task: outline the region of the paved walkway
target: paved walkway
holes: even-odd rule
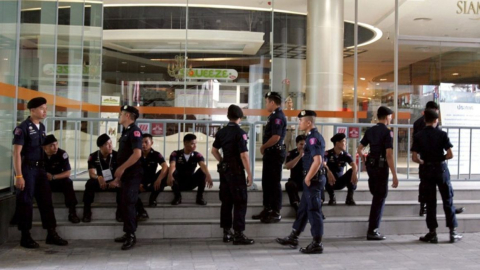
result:
[[[419,235],[388,236],[388,241],[372,242],[357,238],[349,239],[329,239],[324,242],[325,248],[324,254],[316,255],[304,255],[295,250],[279,246],[271,239],[263,239],[251,246],[235,246],[216,241],[143,240],[139,241],[134,249],[129,251],[120,251],[120,245],[110,240],[73,240],[68,247],[48,246],[42,241],[38,250],[25,250],[16,243],[8,243],[0,246],[0,269],[85,269],[89,270],[104,269],[177,269],[181,270],[198,269],[317,269],[456,269],[480,269],[480,233],[465,234],[463,241],[453,244],[448,243],[446,234],[439,235],[440,244],[428,244],[417,241]],[[305,245],[310,241],[303,239],[300,244]]]

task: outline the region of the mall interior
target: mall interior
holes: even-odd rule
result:
[[[121,105],[132,105],[139,109],[143,131],[152,133],[160,151],[166,155],[180,145],[180,135],[191,131],[199,135],[199,148],[208,154],[215,133],[226,120],[226,108],[231,104],[238,104],[245,112],[244,127],[249,133],[249,144],[256,167],[256,181],[261,177],[261,160],[258,150],[264,122],[268,117],[263,98],[268,91],[278,91],[285,100],[292,100],[292,105],[283,109],[295,129],[295,116],[303,109],[315,110],[327,141],[341,127],[358,132],[349,136],[349,151],[353,151],[368,125],[376,121],[375,111],[381,105],[390,107],[394,112],[393,128],[398,170],[402,178],[416,179],[414,165],[410,171],[411,124],[421,116],[426,102],[479,104],[480,100],[480,1],[435,0],[242,0],[4,0],[0,2],[0,213],[0,243],[10,239],[8,222],[15,202],[13,181],[12,142],[14,128],[30,114],[25,104],[31,99],[40,96],[47,98],[48,112],[45,122],[48,134],[55,134],[62,148],[68,151],[72,165],[72,180],[81,182],[86,179],[86,161],[88,154],[96,150],[95,139],[104,132],[116,137],[122,131],[116,121]],[[475,122],[464,124],[460,122],[442,123],[446,125],[467,127],[460,149],[468,154],[455,162],[455,180],[471,180],[480,174],[472,163],[478,155],[470,150],[477,148]],[[459,145],[462,131],[455,131]],[[216,168],[213,160],[208,168]]]

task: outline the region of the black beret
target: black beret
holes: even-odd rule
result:
[[[231,104],[228,109],[227,116],[230,119],[238,119],[244,117],[243,112],[241,108],[239,106],[235,105]]]
[[[42,97],[38,97],[31,99],[27,104],[27,108],[30,109],[36,108],[47,103],[46,99]]]
[[[106,134],[105,133],[101,135],[97,138],[97,139],[96,143],[98,147],[100,147],[104,145],[109,139],[110,141],[110,137]]]
[[[424,111],[425,122],[430,123],[434,121],[439,118],[439,116],[437,112],[433,109],[428,109]]]
[[[316,113],[314,111],[310,110],[305,110],[301,111],[298,115],[298,118],[303,118],[301,117],[309,116],[316,117]]]
[[[134,114],[136,120],[139,116],[139,113],[138,109],[132,106],[127,105],[123,105],[125,106],[122,106],[120,111],[124,111]]]
[[[380,106],[377,111],[377,117],[380,118],[393,114],[393,111],[389,108],[385,106]]]
[[[268,92],[265,94],[265,98],[277,99],[281,101],[282,99],[281,95],[279,94],[281,93],[275,92]]]
[[[44,143],[43,141],[43,146],[45,146],[55,142],[57,142],[57,140],[54,135],[47,135],[45,138]]]
[[[344,133],[338,133],[336,134],[332,137],[330,141],[335,144],[336,142],[341,141],[346,138],[346,134]]]

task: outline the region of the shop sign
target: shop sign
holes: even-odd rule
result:
[[[164,134],[164,123],[152,123],[152,135],[155,136],[163,136]]]
[[[120,104],[120,97],[118,96],[102,96],[101,103],[102,106],[119,106]]]
[[[468,1],[458,1],[457,4],[457,8],[458,8],[456,13],[459,14],[474,14],[478,15],[480,11],[480,2]]]
[[[80,75],[87,76],[100,75],[100,67],[98,66],[80,65],[56,65],[56,75]],[[55,68],[55,64],[47,64],[43,66],[43,73],[46,75],[54,75]]]
[[[150,123],[138,123],[138,126],[142,132],[143,133],[150,133]]]
[[[349,127],[348,137],[351,138],[359,138],[359,133],[360,135],[359,128],[360,127]]]
[[[233,80],[237,79],[238,75],[237,71],[233,69],[208,69],[188,68],[187,71],[186,78],[189,79],[206,79],[229,80]],[[184,75],[185,69],[180,69],[179,72],[179,77],[183,77]]]

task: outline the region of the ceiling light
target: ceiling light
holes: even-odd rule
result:
[[[453,76],[458,76],[460,74],[458,73],[452,73]]]
[[[142,65],[139,67],[144,68],[145,68],[145,65]]]
[[[122,62],[122,64],[127,64],[127,62]]]
[[[381,83],[376,83],[377,86],[381,85],[379,84]]]
[[[424,17],[418,17],[420,18],[415,18],[414,21],[430,21],[433,19]]]
[[[365,81],[366,79],[362,77],[359,79]]]
[[[382,79],[379,80],[381,81],[386,81],[387,79],[386,78],[382,78]]]
[[[144,74],[144,72],[139,72],[142,74]]]
[[[371,90],[368,88],[366,88],[366,90]]]
[[[8,58],[3,58],[4,61],[8,61]]]

